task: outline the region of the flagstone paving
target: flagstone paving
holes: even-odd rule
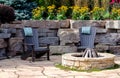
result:
[[[120,68],[116,69],[109,70],[105,70],[96,72],[84,72],[70,71],[60,70],[60,69],[55,67],[55,63],[61,63],[61,56],[51,56],[51,60],[50,61],[44,60],[42,60],[34,62],[30,62],[29,60],[25,60],[25,61],[20,59],[19,57],[15,57],[10,59],[0,60],[0,78],[120,78]],[[120,64],[120,56],[118,56],[115,58],[115,62],[118,64]]]

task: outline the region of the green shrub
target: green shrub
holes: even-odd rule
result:
[[[0,2],[6,5],[8,5],[14,8],[15,10],[15,15],[17,20],[26,20],[31,19],[32,15],[31,11],[33,11],[31,10],[37,6],[37,4],[36,3],[29,0],[4,0],[0,1]]]

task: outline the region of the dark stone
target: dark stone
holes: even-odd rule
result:
[[[58,41],[59,43],[59,38],[57,37],[42,37],[39,39],[40,43],[39,41],[40,45],[43,44],[44,44],[57,45],[59,45]]]
[[[5,41],[3,40],[5,39],[0,39],[0,48],[5,48],[7,45]]]
[[[13,39],[12,37],[9,41],[9,43],[10,55],[12,56],[16,55],[17,52],[22,52],[22,42],[23,38],[15,37]]]

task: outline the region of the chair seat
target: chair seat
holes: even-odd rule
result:
[[[41,51],[46,52],[44,51],[48,51],[50,50],[46,47],[38,47],[33,50],[37,51]]]
[[[78,49],[86,49],[87,46],[80,46],[78,47],[76,48]]]
[[[84,46],[80,46],[76,48],[81,49],[91,48],[95,48],[93,47]]]

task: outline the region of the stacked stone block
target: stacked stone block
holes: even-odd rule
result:
[[[95,48],[99,51],[105,51],[109,49],[112,53],[118,53],[120,50],[118,49],[119,45],[116,44],[117,42],[120,38],[120,21],[106,20],[102,20],[98,21],[94,20],[59,20],[45,20],[41,21],[37,20],[23,20],[21,21],[14,22],[11,24],[2,24],[1,27],[4,28],[9,28],[10,30],[9,34],[10,33],[12,33],[14,34],[10,37],[15,39],[10,39],[14,41],[10,41],[16,43],[17,43],[17,39],[15,40],[16,36],[18,38],[22,38],[22,36],[21,29],[25,26],[29,26],[34,28],[38,28],[39,32],[39,42],[40,46],[43,46],[49,43],[51,48],[50,47],[51,53],[59,52],[61,53],[68,52],[75,52],[77,51],[77,47],[74,44],[79,42],[80,41],[79,34],[79,28],[83,26],[95,26],[97,28],[97,32],[95,42],[98,45],[95,45]],[[56,51],[56,49],[57,47],[58,51]],[[73,48],[74,49],[69,49],[69,48]],[[104,46],[100,46],[104,44]],[[65,50],[64,48],[65,46]]]

